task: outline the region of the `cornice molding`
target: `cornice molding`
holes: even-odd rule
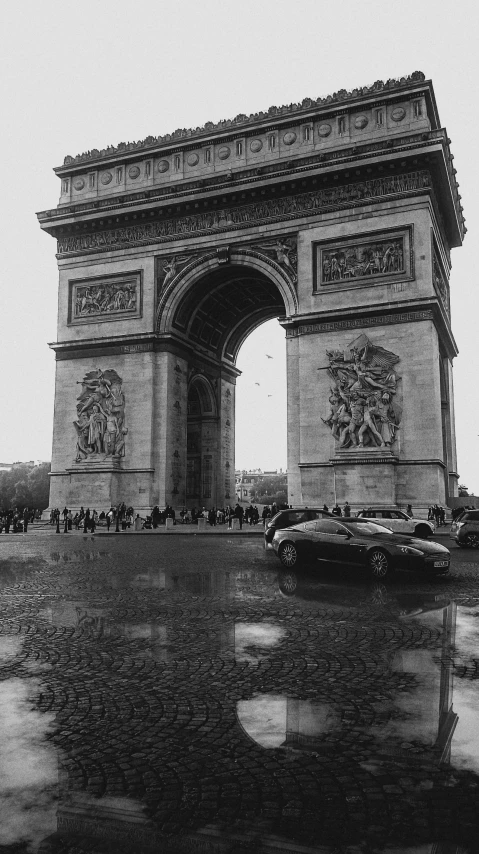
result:
[[[240,134],[246,135],[250,127],[254,133],[261,126],[269,122],[275,126],[279,120],[289,118],[294,114],[294,120],[305,119],[319,108],[328,110],[337,106],[342,113],[348,105],[355,106],[367,99],[377,99],[379,95],[383,99],[390,95],[401,93],[418,86],[432,90],[432,83],[426,80],[423,72],[417,71],[406,77],[384,81],[379,80],[370,86],[361,87],[348,91],[343,89],[324,98],[306,98],[300,103],[294,103],[280,107],[272,106],[266,111],[248,115],[240,114],[233,119],[215,122],[206,122],[204,126],[193,129],[177,129],[172,133],[157,137],[149,136],[138,142],[120,143],[116,146],[111,145],[102,150],[94,149],[75,156],[66,156],[62,167],[58,167],[54,170],[60,174],[70,167],[78,165],[99,163],[103,164],[111,158],[139,152],[153,152],[160,146],[170,146],[178,142],[184,143],[194,139],[200,142],[210,137],[212,133],[220,134],[229,133],[236,137]]]

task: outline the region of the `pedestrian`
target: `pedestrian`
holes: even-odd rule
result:
[[[142,528],[142,520],[139,514],[137,514],[134,521],[134,530],[139,532]]]
[[[332,510],[332,514],[338,516],[342,516],[342,514],[340,506],[336,503]]]
[[[234,514],[236,518],[238,518],[240,526],[240,530],[242,530],[244,514],[244,510],[242,506],[237,503],[235,507],[235,511]]]
[[[323,511],[328,512],[329,512],[329,509],[327,504],[325,502],[323,505]]]
[[[83,520],[83,532],[85,535],[88,531],[88,530],[90,523],[90,511],[88,507],[87,509],[84,513]]]
[[[269,506],[265,504],[263,508],[262,515],[263,526],[265,529],[266,525],[266,520],[268,517],[270,512],[269,510]]]
[[[26,533],[28,529],[28,524],[30,516],[30,514],[28,508],[29,507],[25,507],[23,513],[23,531]]]
[[[346,502],[343,509],[343,513],[344,517],[350,517],[351,515],[351,508],[347,500],[346,501]]]
[[[111,530],[110,529],[112,518],[111,511],[112,513],[111,509],[106,513],[105,518],[107,527],[107,531]]]
[[[408,504],[406,510],[407,515],[412,518],[413,516],[412,505],[410,504]]]

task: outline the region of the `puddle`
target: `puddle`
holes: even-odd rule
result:
[[[287,636],[287,631],[281,627],[273,623],[264,622],[258,623],[248,623],[236,622],[234,626],[234,651],[236,662],[244,662],[257,663],[267,657],[268,651],[279,644],[283,638]]]
[[[236,709],[238,720],[249,737],[263,748],[286,748],[307,747],[313,749],[317,746],[320,737],[336,729],[340,723],[340,714],[332,705],[308,700],[301,700],[282,695],[260,694],[249,700],[238,701]]]
[[[35,852],[42,839],[56,829],[56,813],[58,793],[58,769],[56,753],[46,739],[54,716],[40,713],[33,708],[32,696],[39,691],[39,681],[33,678],[26,680],[14,678],[0,682],[0,816],[0,845],[26,844],[28,851]]]

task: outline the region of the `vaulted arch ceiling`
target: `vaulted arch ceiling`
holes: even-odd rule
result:
[[[177,309],[173,319],[173,328],[186,335],[190,343],[210,350],[215,356],[235,362],[240,347],[247,335],[259,324],[269,319],[286,315],[283,299],[275,283],[264,274],[251,268],[237,265],[230,265],[207,274],[192,285]]]

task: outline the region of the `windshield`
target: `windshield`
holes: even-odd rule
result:
[[[372,521],[362,521],[358,519],[353,522],[348,520],[347,526],[351,532],[356,535],[361,534],[372,536],[379,535],[387,536],[392,534],[392,531],[384,525],[378,524]]]

